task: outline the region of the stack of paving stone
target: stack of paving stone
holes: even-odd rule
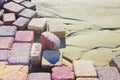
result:
[[[73,67],[63,66],[62,61],[62,52],[59,51],[61,42],[60,40],[61,38],[65,38],[65,33],[64,26],[60,23],[47,20],[44,18],[38,18],[36,10],[36,6],[34,4],[27,0],[0,0],[0,80],[120,80],[120,72],[119,74],[120,68],[120,56],[113,58],[113,61],[116,66],[117,67],[99,67],[95,68],[92,61],[85,60],[81,60],[73,61]],[[32,68],[37,66],[40,70],[36,72],[31,70],[33,69]],[[39,39],[37,42],[36,39],[35,35],[39,35]]]
[[[50,73],[53,67],[58,67],[58,68],[62,66],[62,53],[59,51],[60,47],[60,38],[65,38],[65,32],[64,28],[59,29],[59,24],[55,24],[51,22],[51,23],[47,23],[47,20],[44,18],[38,18],[38,16],[36,10],[36,6],[28,0],[0,0],[0,68],[0,80],[51,80],[52,78]],[[31,66],[39,66],[40,72],[31,72]],[[72,80],[74,80],[74,74],[72,69],[66,68],[65,68],[68,73],[71,72],[73,77]],[[39,35],[39,41],[36,42],[36,38],[34,37],[37,35]],[[53,75],[57,74],[58,76],[58,73],[54,73],[58,71],[58,70],[53,71]],[[52,25],[55,28],[54,30],[52,27]]]

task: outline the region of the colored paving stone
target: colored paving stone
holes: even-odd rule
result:
[[[9,64],[16,64],[29,65],[29,59],[31,47],[31,44],[29,43],[15,43],[14,42],[13,47],[10,52],[9,55],[8,60]]]
[[[120,56],[116,56],[118,57],[114,57],[113,60],[115,64],[119,71],[120,71]]]
[[[42,46],[40,43],[33,43],[32,46],[31,52],[31,56],[30,61],[31,59],[31,64],[36,65],[38,64],[39,65],[41,61],[41,58]]]
[[[48,72],[52,67],[57,66],[62,66],[62,61],[61,63],[62,57],[62,53],[60,51],[56,51],[47,50],[43,51],[42,58],[42,68],[43,70],[48,69]]]
[[[4,22],[0,20],[0,26],[4,24]]]
[[[8,52],[10,51],[7,50],[0,50],[0,61],[7,61],[8,56]]]
[[[37,12],[33,10],[29,9],[25,9],[19,13],[20,18],[21,17],[24,17],[30,19],[35,18],[33,17],[37,17]]]
[[[60,40],[57,36],[50,32],[43,32],[41,35],[41,42],[44,50],[58,50],[60,47]]]
[[[1,26],[0,29],[0,37],[14,37],[16,33],[17,29],[17,27],[15,26]]]
[[[79,61],[74,61],[73,63],[75,72],[75,76],[78,77],[97,77],[97,75],[94,65],[93,67],[93,62],[91,61],[87,61],[77,60]]]
[[[27,78],[28,70],[28,66],[18,65],[7,65],[4,69],[0,76],[0,79],[3,80],[26,80]]]
[[[32,3],[29,1],[25,1],[20,4],[29,9],[36,10],[36,5]]]
[[[120,78],[120,74],[117,69],[118,68],[112,67],[99,67],[95,70],[97,70],[99,80],[119,80]]]
[[[18,13],[22,11],[24,8],[24,7],[16,3],[12,2],[9,2],[5,4],[4,7],[4,8],[6,12],[11,12],[16,14],[17,16],[18,14]]]
[[[28,29],[33,30],[35,34],[39,34],[43,32],[44,30],[45,32],[46,20],[43,18],[34,18],[29,22],[28,27]]]
[[[27,28],[27,26],[30,20],[26,18],[22,17],[20,17],[12,24],[18,27],[16,28],[19,30],[26,30]]]
[[[14,38],[10,37],[0,37],[0,50],[10,50],[12,47],[12,43],[13,45]]]
[[[21,3],[25,1],[26,0],[11,0],[14,1],[16,3],[20,4]]]
[[[51,80],[51,76],[50,73],[31,73],[28,75],[28,79],[26,80]]]
[[[75,80],[99,80],[96,78],[78,78]]]
[[[53,33],[60,38],[64,38],[65,36],[65,32],[64,25],[58,22],[48,21],[48,23],[49,31]]]
[[[15,42],[24,42],[33,43],[34,41],[34,32],[32,31],[17,31],[16,34],[15,38]]]
[[[54,67],[52,70],[52,79],[55,80],[75,80],[73,69],[71,67],[67,67],[63,66],[64,67]]]
[[[5,25],[10,25],[16,20],[15,15],[14,13],[5,13],[7,14],[3,14],[3,21]]]

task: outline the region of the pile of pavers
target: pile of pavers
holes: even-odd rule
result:
[[[38,18],[37,12],[36,11],[36,7],[34,4],[27,0],[0,0],[0,80],[120,80],[120,72],[119,74],[120,68],[120,56],[116,57],[112,60],[116,66],[117,67],[99,67],[95,68],[93,62],[91,61],[85,60],[81,60],[73,61],[73,65],[72,67],[68,66],[64,66],[62,63],[62,52],[59,51],[61,42],[60,40],[61,38],[65,38],[65,32],[64,27],[61,23],[57,22],[49,21],[44,18]],[[32,70],[36,65],[39,69],[37,72]],[[39,40],[36,40],[36,35],[38,35]]]

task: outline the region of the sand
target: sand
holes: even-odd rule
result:
[[[120,47],[120,21],[120,0],[33,0],[31,1],[37,5],[37,11],[39,16],[47,18],[49,20],[55,21],[59,21],[63,24],[65,25],[66,35],[66,48],[61,49],[62,53],[63,51],[63,56],[65,64],[66,65],[71,65],[70,63],[74,60],[85,59],[94,61],[94,65],[97,66],[108,66],[112,58],[118,55],[120,55],[119,49]]]

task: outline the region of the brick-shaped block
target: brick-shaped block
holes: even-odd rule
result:
[[[99,67],[95,70],[97,70],[99,80],[119,80],[120,78],[120,74],[116,67]]]
[[[26,80],[51,80],[51,76],[50,73],[46,73],[44,72],[42,73],[31,73],[28,75],[28,79]]]
[[[44,50],[59,50],[60,46],[60,40],[57,36],[52,33],[47,31],[48,32],[43,32],[41,35],[41,42]]]
[[[13,13],[15,13],[17,16],[25,7],[22,6],[18,4],[11,1],[12,2],[9,2],[5,4],[4,4],[3,8],[4,8],[6,12]]]
[[[57,22],[52,21],[48,21],[48,25],[49,31],[53,33],[60,38],[64,38],[65,36],[65,32],[64,25],[59,22],[55,21]]]
[[[99,80],[96,78],[78,78],[75,80]]]
[[[14,38],[10,37],[0,37],[0,50],[10,50],[12,47],[12,43],[13,45]]]
[[[120,56],[116,56],[118,57],[114,57],[113,60],[113,61],[120,72]]]
[[[31,59],[31,64],[34,65],[39,65],[41,61],[41,58],[42,46],[40,43],[33,43],[32,46],[31,53],[31,57],[30,61]]]
[[[62,53],[59,51],[45,50],[44,52],[43,50],[42,59],[42,67],[43,71],[46,69],[48,69],[48,71],[53,67],[58,66],[62,66]]]
[[[12,25],[12,23],[16,20],[15,13],[7,13],[3,14],[3,20],[5,25]]]
[[[26,0],[11,0],[14,1],[16,3],[20,4],[21,3],[25,1]]]
[[[35,18],[33,17],[37,17],[37,12],[33,10],[29,9],[25,9],[19,13],[20,18],[21,17],[24,17],[30,19]]]
[[[1,9],[0,12],[0,19],[1,21],[4,13],[4,9]]]
[[[14,43],[12,48],[10,52],[9,51],[9,55],[8,60],[9,64],[16,64],[29,65],[29,61],[30,57],[28,56],[30,56],[31,44],[29,43]]]
[[[97,77],[97,75],[94,65],[93,67],[93,62],[91,61],[77,60],[79,61],[74,61],[73,63],[75,72],[75,76],[78,77]]]
[[[0,61],[7,61],[8,56],[8,52],[10,51],[7,50],[0,50]]]
[[[36,10],[36,5],[29,1],[25,1],[20,4],[29,9]]]
[[[5,24],[4,23],[4,22],[0,20],[0,26]]]
[[[23,17],[19,17],[14,23],[13,21],[13,25],[18,27],[16,28],[19,30],[26,30],[27,28],[28,22],[29,24],[30,19],[25,18]]]
[[[45,19],[43,18],[34,18],[29,22],[28,27],[28,29],[33,30],[35,34],[41,34],[44,30],[45,32],[46,23],[47,23]]]
[[[34,32],[32,31],[17,31],[15,37],[15,42],[21,42],[19,43],[23,42],[32,43],[34,42]]]
[[[2,79],[0,80],[27,80],[28,68],[28,66],[18,65],[7,65],[1,74],[0,78]]]
[[[16,33],[17,29],[17,27],[15,26],[1,26],[0,29],[0,37],[14,37]]]
[[[52,80],[75,80],[73,69],[71,67],[67,67],[63,66],[64,67],[56,67],[52,68]]]

